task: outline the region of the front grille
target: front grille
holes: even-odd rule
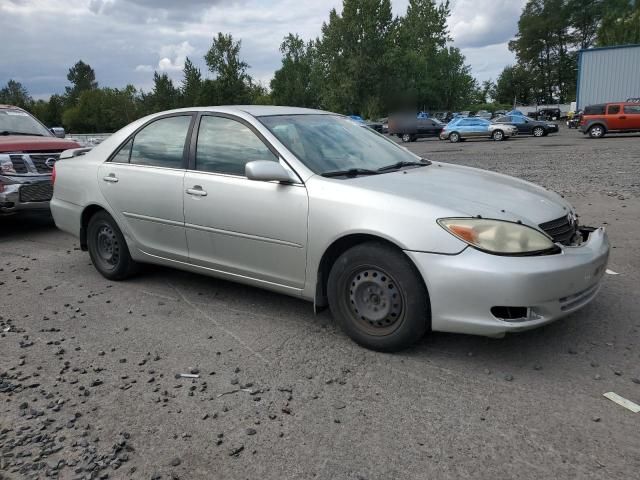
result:
[[[32,152],[29,156],[36,169],[38,173],[51,173],[53,167],[53,163],[58,160],[60,154],[56,153],[34,154]],[[47,160],[50,160],[51,167],[46,165]]]
[[[566,216],[547,222],[540,224],[539,227],[552,238],[555,243],[559,243],[565,245],[570,245],[577,229],[577,224],[570,215],[566,215]]]
[[[25,162],[22,155],[10,155],[10,158],[12,162],[13,166],[14,169],[17,174],[23,174],[28,173],[29,170],[26,163]]]
[[[48,201],[52,198],[53,192],[53,185],[49,182],[41,182],[39,183],[24,185],[20,188],[20,202],[31,202]]]

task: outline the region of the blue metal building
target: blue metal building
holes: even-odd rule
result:
[[[630,98],[640,98],[640,45],[624,45],[618,46],[585,49],[579,52],[578,63],[577,96],[577,109],[582,109],[588,105],[609,102],[624,101]]]

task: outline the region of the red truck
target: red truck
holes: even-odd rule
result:
[[[81,147],[77,142],[64,139],[64,131],[60,129],[52,129],[55,134],[25,110],[14,106],[0,105],[0,216],[25,211],[48,211],[53,190],[51,178],[54,164],[58,159],[62,151]]]

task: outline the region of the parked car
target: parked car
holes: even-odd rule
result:
[[[633,102],[619,102],[615,103],[599,104],[585,107],[580,122],[579,129],[583,134],[587,134],[592,138],[601,138],[608,133],[625,133],[640,132],[640,104]]]
[[[398,136],[404,142],[415,142],[418,138],[431,137],[438,137],[445,125],[435,118],[420,118],[411,114],[402,114],[390,117],[389,122],[389,134]]]
[[[487,120],[480,118],[457,117],[447,124],[440,133],[440,139],[444,140],[448,139],[451,143],[456,143],[471,138],[490,138],[496,141],[502,141],[518,134],[516,126],[505,124],[494,124]]]
[[[529,114],[529,115],[533,117],[537,120],[545,121],[549,120],[554,121],[562,119],[562,111],[558,108],[543,108]]]
[[[544,121],[535,120],[529,117],[517,115],[505,115],[494,120],[494,123],[499,124],[511,124],[516,126],[520,135],[532,135],[536,137],[540,137],[545,136],[551,133],[557,133],[559,130],[558,124]]]
[[[34,117],[24,110],[14,106],[0,105],[0,215],[11,214],[27,210],[48,212],[50,199],[52,194],[51,175],[53,166],[62,151],[80,146],[76,142],[64,140],[64,130],[58,127],[55,135]]]
[[[502,116],[507,115],[507,111],[503,110],[497,110],[493,112],[492,117],[493,118],[499,117]]]
[[[541,326],[586,306],[596,295],[607,264],[609,244],[603,228],[580,227],[573,207],[559,195],[525,181],[486,171],[422,159],[390,140],[339,115],[309,109],[267,106],[189,108],[158,113],[141,119],[118,131],[78,160],[73,150],[64,153],[57,164],[51,209],[57,226],[79,238],[81,248],[88,251],[95,268],[109,280],[123,280],[134,273],[139,263],[155,263],[261,287],[312,301],[319,308],[328,305],[340,326],[357,342],[372,349],[392,351],[410,346],[430,330],[496,336]]]
[[[357,115],[349,115],[349,118],[362,125],[371,128],[379,133],[383,133],[383,126],[382,122],[376,121],[368,121],[364,120],[361,116]]]
[[[482,118],[488,120],[492,119],[492,115],[489,111],[485,110],[479,110],[475,115],[475,117]]]

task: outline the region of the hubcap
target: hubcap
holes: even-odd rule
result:
[[[405,134],[402,138],[404,142],[409,142],[410,139],[409,135]]]
[[[534,130],[534,135],[538,137],[543,135],[543,130],[538,128]]]
[[[594,127],[592,130],[593,135],[597,137],[599,137],[602,133],[602,131],[600,127]]]
[[[496,140],[500,140],[504,137],[503,136],[502,132],[498,131],[496,133],[495,131],[494,137]]]
[[[107,225],[102,225],[98,231],[97,236],[97,241],[96,243],[98,255],[101,261],[107,265],[112,267],[117,265],[119,259],[120,251],[119,243],[113,229]]]
[[[348,298],[352,313],[360,328],[372,335],[387,335],[392,332],[400,325],[404,311],[404,299],[394,279],[383,271],[376,268],[367,268],[354,273],[349,284]]]

